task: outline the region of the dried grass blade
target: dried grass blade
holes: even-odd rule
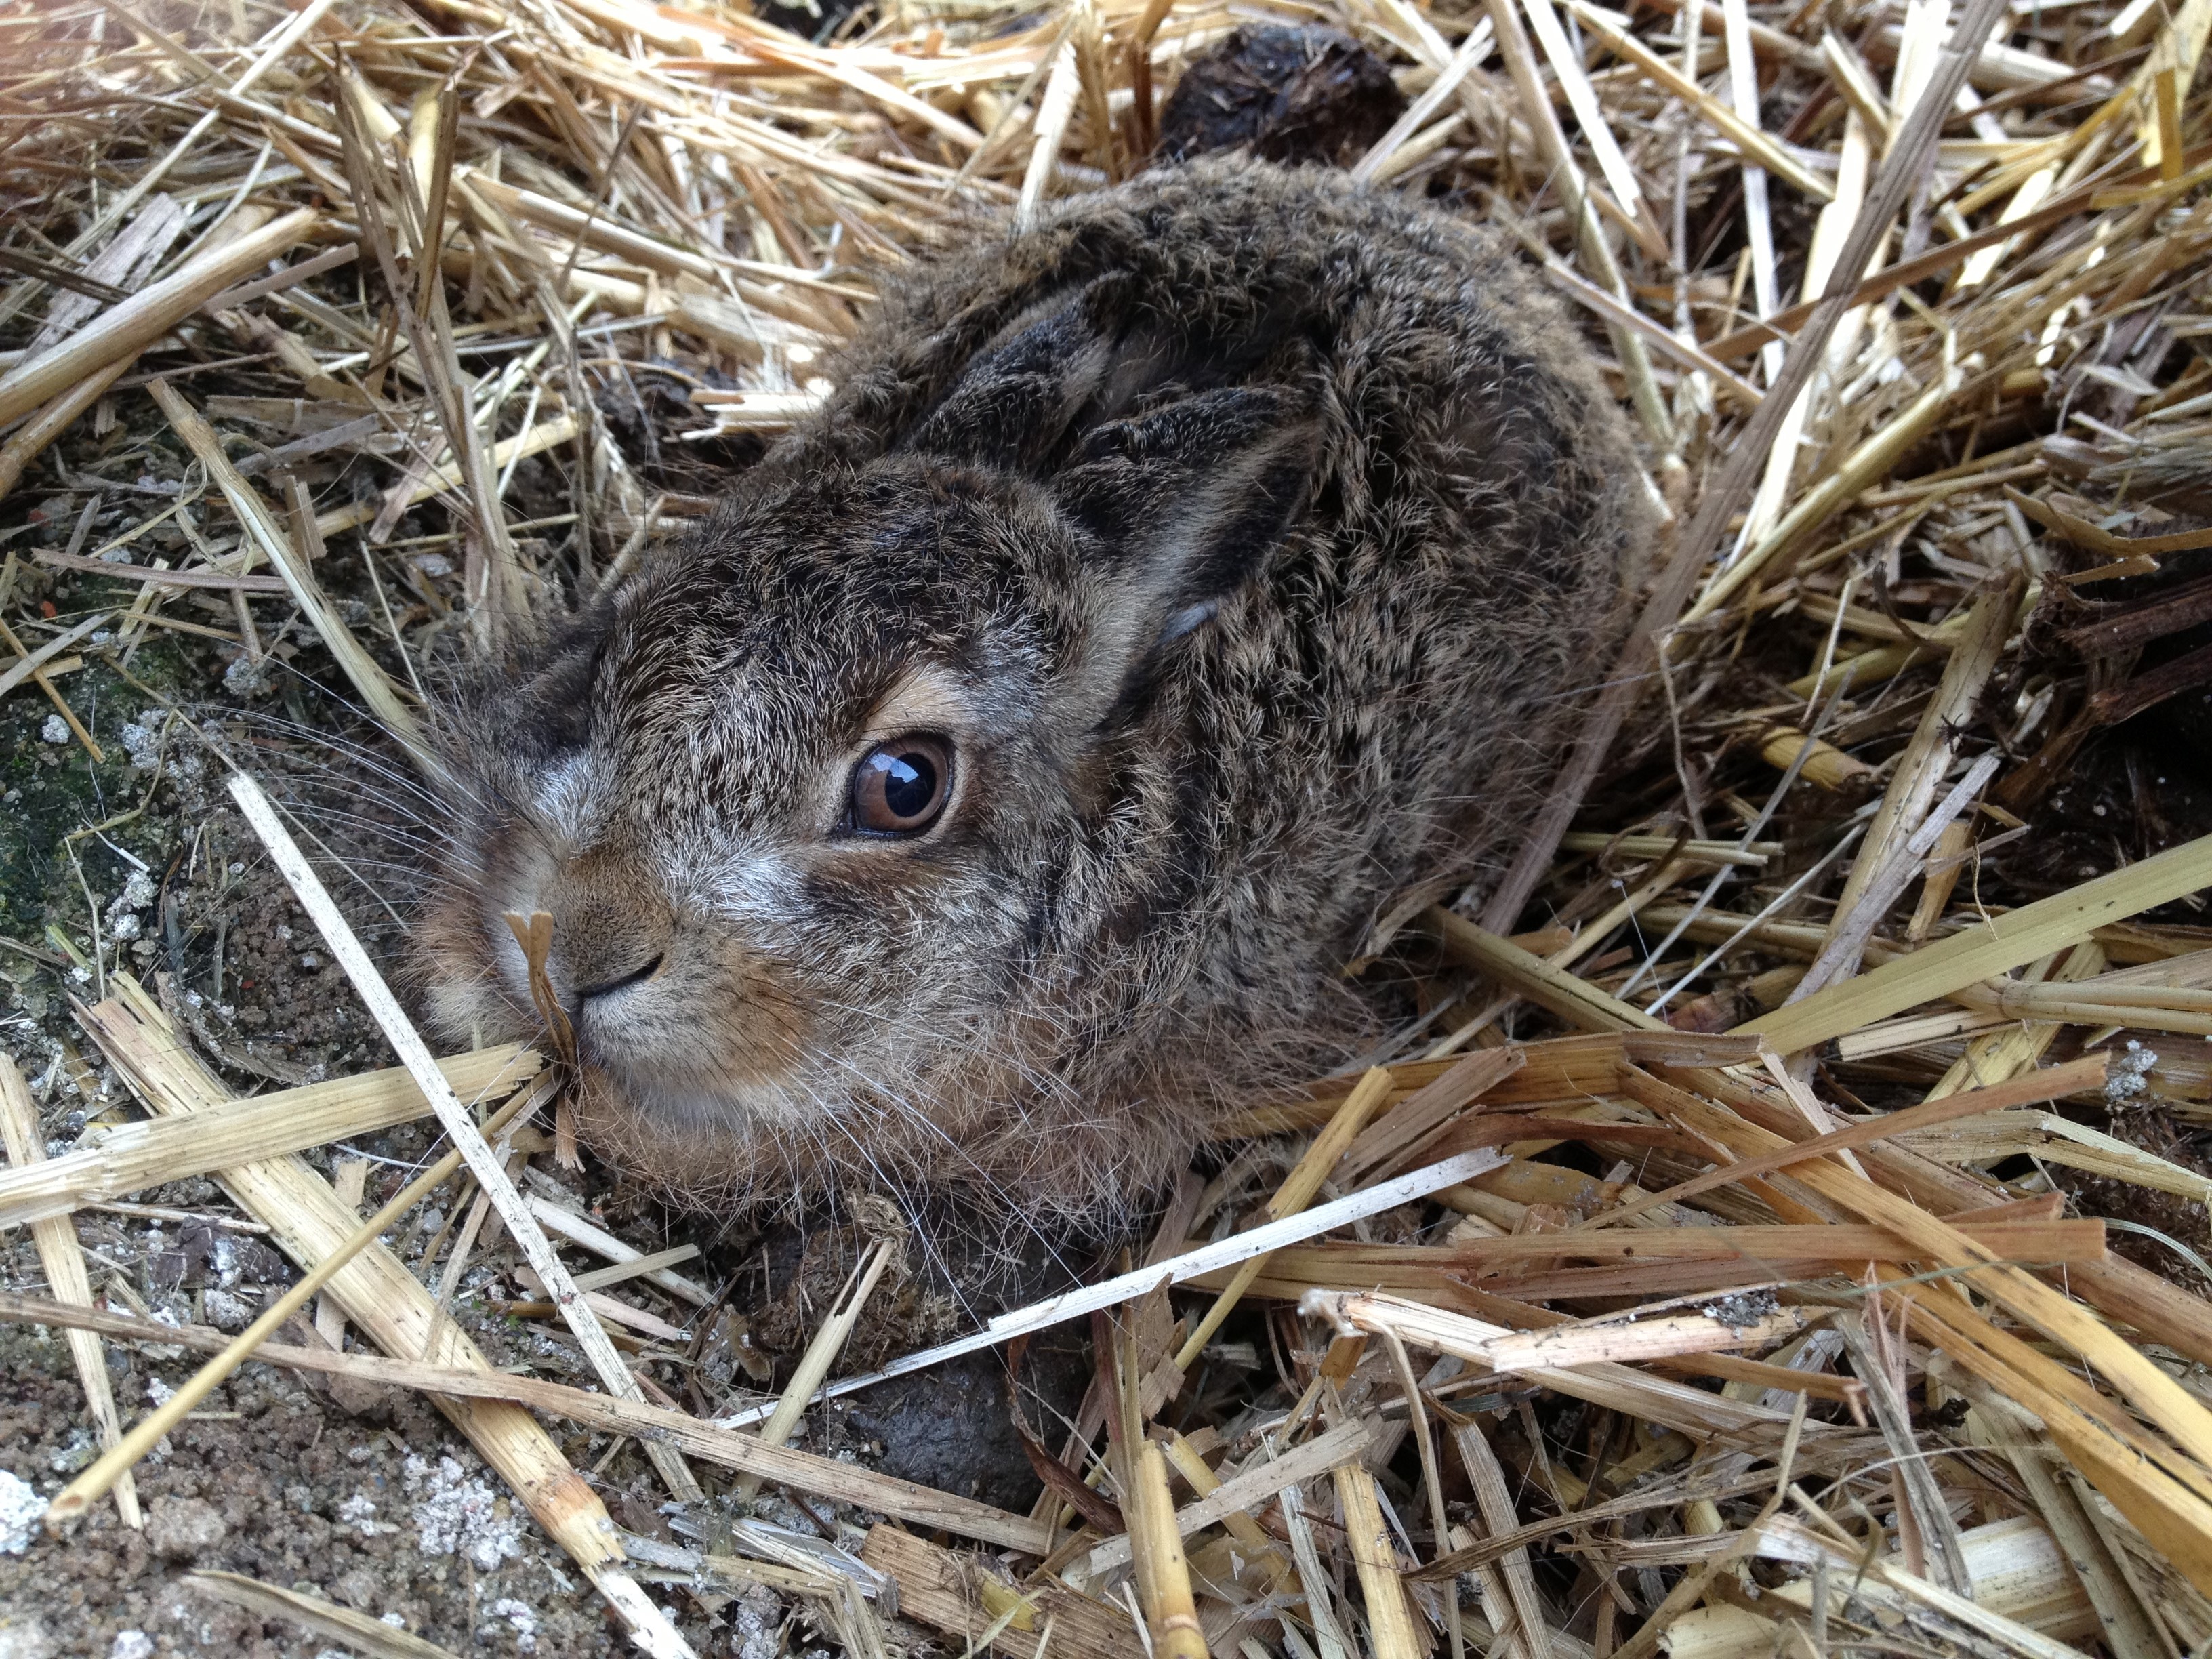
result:
[[[1356,1188],[1371,1174],[1411,1155],[1433,1132],[1526,1066],[1528,1053],[1524,1047],[1480,1050],[1455,1062],[1440,1076],[1382,1111],[1351,1143],[1333,1175],[1340,1188]]]
[[[1880,871],[1891,865],[1902,844],[1919,831],[1936,793],[1951,769],[1961,733],[1995,669],[2018,610],[2021,582],[2017,578],[1992,584],[1976,599],[1945,669],[1939,688],[1891,774],[1891,781],[1837,904],[1823,945],[1824,957],[1844,935]],[[1864,923],[1869,930],[1886,915],[1894,893],[1884,903],[1868,905],[1873,916]],[[1861,951],[1853,948],[1844,963],[1856,969]],[[1816,985],[1791,999],[1795,1002],[1820,988]]]
[[[1072,35],[1059,48],[1040,101],[1032,146],[1014,216],[1017,228],[1026,228],[1035,226],[1054,173],[1080,89],[1081,76],[1076,41]]]
[[[1598,1361],[1565,1368],[1533,1368],[1518,1372],[1544,1387],[1698,1436],[1785,1421],[1788,1414],[1643,1374],[1626,1365]],[[1311,1298],[1341,1328],[1376,1332],[1390,1329],[1409,1345],[1484,1364],[1489,1344],[1513,1333],[1504,1327],[1388,1295],[1314,1292]]]
[[[1907,1405],[1883,1353],[1877,1352],[1876,1333],[1870,1335],[1865,1318],[1857,1310],[1847,1310],[1836,1316],[1833,1327],[1843,1339],[1854,1373],[1865,1386],[1867,1404],[1890,1450],[1899,1540],[1907,1562],[1924,1574],[1932,1566],[1936,1581],[1947,1589],[1970,1594],[1973,1587],[1962,1543],[1942,1489],[1921,1454]]]
[[[1774,568],[1806,538],[1841,511],[1856,496],[1890,472],[1903,455],[1934,425],[1957,390],[1960,378],[1954,371],[1942,374],[1923,395],[1872,434],[1831,474],[1806,493],[1758,544],[1718,571],[1684,616],[1685,625],[1716,612],[1756,577],[1771,581],[1783,573]]]
[[[1687,368],[1711,376],[1719,388],[1746,409],[1756,409],[1764,396],[1756,387],[1692,343],[1685,340],[1642,313],[1580,276],[1553,256],[1545,260],[1545,274],[1561,290],[1613,326],[1633,330],[1659,352]],[[1530,4],[1542,3],[1542,0],[1526,0]]]
[[[1549,0],[1522,0],[1529,21],[1613,195],[1626,216],[1628,228],[1646,253],[1663,268],[1672,256],[1665,239],[1652,219],[1634,171],[1614,137],[1579,56],[1567,39]]]
[[[103,396],[132,366],[127,356],[100,368],[64,390],[39,409],[34,416],[9,434],[0,448],[0,497],[4,497],[16,484],[27,466]]]
[[[203,1594],[264,1618],[285,1621],[358,1650],[373,1659],[458,1659],[450,1650],[358,1611],[235,1573],[202,1569],[185,1575],[182,1583]]]
[[[1494,47],[1494,36],[1486,23],[1477,23],[1431,84],[1351,169],[1354,179],[1371,183],[1387,176],[1390,161],[1460,87]]]
[[[102,611],[84,619],[22,657],[0,672],[0,698],[3,696],[67,652],[70,647],[109,623],[112,613]]]
[[[825,1315],[802,1355],[776,1407],[757,1433],[764,1444],[784,1445],[848,1340],[885,1268],[901,1245],[896,1237],[878,1237],[866,1259],[854,1268],[837,1301]],[[748,1476],[738,1482],[739,1495],[750,1498],[757,1488],[757,1479]]]
[[[1279,1222],[1304,1211],[1390,1091],[1391,1079],[1387,1069],[1372,1066],[1363,1076],[1266,1206],[1268,1218]],[[1240,1301],[1245,1288],[1260,1275],[1267,1258],[1261,1254],[1247,1260],[1192,1330],[1173,1360],[1176,1370],[1187,1370]]]
[[[1316,1479],[1363,1455],[1373,1437],[1373,1426],[1364,1421],[1341,1425],[1272,1459],[1254,1459],[1225,1480],[1216,1481],[1210,1491],[1174,1513],[1174,1525],[1184,1537],[1237,1515],[1257,1511],[1287,1486]],[[1133,1559],[1132,1539],[1125,1535],[1109,1539],[1093,1548],[1087,1559],[1085,1574],[1094,1582]]]
[[[576,416],[564,412],[491,447],[489,461],[493,468],[503,468],[520,459],[526,459],[575,440],[580,429]],[[449,459],[442,459],[410,488],[404,499],[410,507],[462,484],[465,476],[461,468]],[[380,503],[373,499],[325,512],[313,520],[319,534],[328,537],[372,521],[380,511]]]
[[[2109,1073],[2110,1054],[2098,1051],[2063,1065],[1983,1089],[1938,1097],[1917,1106],[1869,1118],[1771,1152],[1737,1161],[1590,1219],[1589,1227],[1613,1224],[1669,1203],[1679,1203],[1723,1186],[1787,1170],[1814,1158],[1848,1152],[1888,1139],[2036,1101],[2054,1099],[2100,1085]],[[1624,1066],[1621,1077],[1623,1091],[1661,1113],[1687,1098],[1680,1091],[1635,1067]]]
[[[428,744],[418,718],[380,667],[360,643],[323,591],[303,553],[295,547],[274,514],[229,459],[214,430],[191,404],[161,379],[149,382],[149,389],[174,431],[205,468],[234,512],[249,542],[264,555],[283,579],[293,599],[374,716],[422,765],[428,765]]]
[[[1802,1165],[1796,1177],[1820,1195],[1896,1231],[1930,1265],[1954,1271],[2014,1316],[2078,1353],[2109,1380],[2129,1401],[2172,1437],[2195,1463],[2183,1465],[2190,1482],[2212,1492],[2212,1478],[2203,1468],[2212,1462],[2212,1412],[2130,1344],[2082,1307],[1970,1240],[1948,1223],[1909,1201],[1832,1164]],[[2207,1530],[2206,1547],[2212,1553],[2212,1530]]]
[[[1363,1465],[1337,1468],[1334,1476],[1347,1540],[1364,1595],[1373,1659],[1425,1659],[1426,1645],[1417,1635],[1411,1608],[1400,1573],[1391,1534],[1382,1518],[1375,1488],[1375,1478]]]
[[[1081,1290],[1064,1293],[998,1316],[982,1330],[907,1357],[867,1376],[842,1379],[818,1393],[817,1400],[841,1395],[1104,1309],[1340,1227],[1467,1181],[1508,1161],[1493,1151],[1482,1149],[1449,1158],[1393,1180]],[[737,1414],[718,1420],[732,1425],[766,1415],[764,1407],[757,1413]]]
[[[2060,1544],[2063,1559],[2097,1612],[2101,1635],[2118,1659],[2181,1659],[2171,1633],[2136,1585],[2120,1552],[2112,1547],[2075,1482],[2051,1469],[2033,1432],[2040,1425],[1978,1378],[1949,1367],[1944,1381],[1956,1381],[1973,1406],[1967,1422],[1978,1442],[2005,1453],[2035,1508]]]
[[[635,1262],[642,1253],[592,1224],[588,1219],[535,1194],[526,1196],[533,1213],[547,1229],[620,1265]],[[659,1287],[696,1306],[705,1307],[714,1301],[714,1293],[703,1285],[666,1268],[651,1270],[646,1276]]]
[[[1817,203],[1831,200],[1835,191],[1826,180],[1812,173],[1775,141],[1737,116],[1736,112],[1681,73],[1623,27],[1623,19],[1583,0],[1563,0],[1577,18],[1600,34],[1608,49],[1633,64],[1656,83],[1680,98],[1758,163]]]
[[[1497,934],[1440,907],[1425,912],[1425,921],[1440,934],[1447,949],[1458,959],[1583,1031],[1673,1031],[1666,1023],[1609,995]]]
[[[1519,1530],[1519,1518],[1504,1470],[1492,1448],[1474,1421],[1455,1421],[1452,1435],[1486,1529],[1493,1539],[1510,1536]],[[1527,1548],[1522,1543],[1498,1553],[1494,1564],[1516,1620],[1516,1638],[1522,1659],[1548,1659],[1555,1648]],[[1431,1571],[1441,1571],[1454,1558],[1447,1558],[1431,1565]]]
[[[1486,11],[1528,124],[1575,228],[1577,250],[1601,286],[1624,305],[1630,303],[1626,280],[1593,204],[1592,192],[1568,143],[1536,65],[1534,52],[1513,0],[1486,0]],[[1664,449],[1674,443],[1673,422],[1654,375],[1642,334],[1611,324],[1608,331],[1623,368],[1638,415],[1654,442]]]
[[[1197,1616],[1189,1574],[1169,1488],[1165,1462],[1159,1446],[1149,1438],[1140,1438],[1131,1450],[1132,1491],[1123,1510],[1131,1525],[1127,1538],[1132,1546],[1155,1659],[1207,1659],[1208,1649]]]
[[[431,1108],[401,1067],[224,1103],[184,1121],[158,1118],[111,1128],[96,1143],[54,1158],[0,1173],[0,1225],[21,1224],[118,1198],[150,1186],[215,1173],[236,1164],[280,1156],[382,1129],[429,1115]],[[477,1104],[503,1099],[539,1071],[538,1057],[517,1044],[451,1057],[439,1063],[454,1090]]]
[[[2059,894],[2004,913],[1781,1010],[1753,1018],[1737,1029],[1765,1037],[1778,1053],[1795,1053],[1997,975],[2088,937],[2095,929],[2212,886],[2212,836],[2179,846]]]
[[[1864,271],[1940,136],[1942,118],[1965,79],[1974,51],[1968,42],[1988,37],[2003,8],[2004,0],[1971,0],[1937,67],[1933,99],[1913,112],[1872,185],[1836,262],[1835,273],[1761,404],[1705,493],[1644,608],[1598,702],[1586,719],[1542,810],[1505,877],[1486,903],[1482,921],[1493,932],[1510,931],[1551,860],[1654,663],[1733,514],[1741,507],[1792,407],[1821,364],[1831,335],[1853,301],[1854,273]]]
[[[382,1234],[442,1185],[460,1166],[460,1154],[451,1152],[405,1185],[367,1222],[359,1222],[349,1202],[336,1198],[339,1212],[356,1224],[351,1231],[273,1301],[245,1329],[76,1478],[52,1502],[46,1514],[46,1525],[55,1533],[82,1516],[89,1505],[106,1492],[204,1398],[250,1358],[253,1352],[362,1252],[378,1243]],[[510,1117],[528,1103],[515,1100],[505,1109]]]

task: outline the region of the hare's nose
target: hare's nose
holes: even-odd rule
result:
[[[652,979],[665,969],[673,941],[673,919],[666,902],[629,861],[605,854],[587,854],[568,862],[557,875],[548,895],[555,924],[549,967],[557,995],[573,1009]]]

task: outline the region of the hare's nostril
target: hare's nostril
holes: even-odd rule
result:
[[[580,988],[577,995],[580,1005],[649,980],[659,972],[665,959],[665,953],[656,953],[648,960],[631,971]]]

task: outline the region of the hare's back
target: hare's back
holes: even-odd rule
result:
[[[1078,295],[1087,295],[1084,329],[1111,334],[1124,396],[1168,383],[1184,392],[1222,384],[1327,386],[1321,417],[1356,448],[1379,443],[1389,450],[1469,447],[1479,471],[1528,483],[1559,465],[1626,447],[1616,413],[1573,326],[1517,258],[1486,232],[1330,172],[1211,157],[1061,204],[1033,230],[980,238],[970,249],[930,259],[897,283],[838,368],[839,390],[819,419],[786,441],[772,461],[860,464],[908,444],[977,363]]]

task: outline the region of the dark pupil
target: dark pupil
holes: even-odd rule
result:
[[[879,763],[884,778],[884,802],[892,815],[902,818],[915,817],[925,811],[933,801],[937,787],[937,770],[930,757],[918,751],[901,756],[884,757]]]

